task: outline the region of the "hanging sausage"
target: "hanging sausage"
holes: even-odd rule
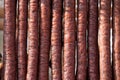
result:
[[[110,58],[111,60],[110,55],[110,5],[111,3],[110,2],[112,1],[108,0],[101,0],[100,3],[99,19],[99,23],[98,38],[99,52],[99,61],[100,59],[99,63],[100,67],[99,65],[100,69],[99,67],[100,71],[100,80],[112,80],[111,71],[111,62]]]
[[[25,80],[26,79],[27,67],[27,29],[28,21],[27,23],[28,16],[27,12],[28,14],[28,0],[19,0],[18,5],[18,10],[19,8],[18,12],[19,16],[18,14],[18,25],[19,23],[18,30],[18,80]]]
[[[120,8],[119,3],[120,5],[120,0],[113,0],[113,64],[114,76],[114,80],[120,80]]]
[[[17,78],[17,74],[16,76],[17,70],[17,65],[16,56],[17,58],[16,51],[16,44],[15,46],[16,42],[15,44],[16,40],[15,38],[16,34],[16,0],[5,0],[5,6],[4,4],[5,9],[5,13],[4,28],[4,43],[3,41],[4,45],[4,51],[3,49],[4,53],[3,55],[4,57],[4,80],[9,80],[7,79],[12,80],[16,80]]]
[[[61,64],[62,60],[61,62],[62,50],[62,0],[53,0],[52,5],[53,5],[52,8],[52,24],[51,39],[51,53],[52,57],[51,55],[52,61],[52,80],[57,80],[55,79],[59,80],[62,80],[62,71],[60,70],[62,70],[61,66],[62,68]]]
[[[64,27],[64,52],[63,59],[64,57],[63,62],[63,80],[75,80],[75,0],[64,0],[64,6],[65,4],[64,9],[65,10],[64,17],[65,17],[64,20],[65,21],[64,24],[65,22]]]
[[[77,64],[77,80],[86,80],[87,68],[87,59],[86,44],[86,35],[87,21],[87,0],[78,0],[78,14],[77,12],[78,17],[77,32],[77,57],[78,55]]]
[[[88,62],[89,75],[89,79],[92,80],[99,80],[99,55],[98,51],[99,53],[98,48],[98,0],[89,0],[89,8],[88,6],[89,10],[88,9],[89,13],[89,20],[88,24],[89,22],[88,33],[88,60],[89,64]]]
[[[27,70],[27,75],[26,79],[29,80],[37,80],[37,79],[38,75],[37,77],[38,67],[38,47],[39,43],[38,45],[39,41],[39,37],[38,39],[39,36],[38,33],[39,35],[38,28],[39,30],[38,25],[38,0],[30,0],[29,7],[30,5],[30,15],[29,19],[28,34],[28,40],[29,38],[28,43],[28,59],[27,63],[28,61]]]
[[[41,10],[41,16],[40,21],[41,19],[40,23],[41,21],[40,26],[40,47],[39,62],[39,80],[48,80],[49,78],[48,74],[50,73],[48,73],[49,67],[49,60],[50,46],[50,40],[51,36],[50,38],[51,33],[50,35],[51,31],[51,0],[41,0],[40,6]]]

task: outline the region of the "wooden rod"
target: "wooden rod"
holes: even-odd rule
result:
[[[0,7],[0,18],[4,18],[4,8]]]
[[[4,23],[4,19],[0,19],[0,30],[3,30]]]

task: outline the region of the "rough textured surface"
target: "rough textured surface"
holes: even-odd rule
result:
[[[98,52],[99,54],[98,49],[98,0],[89,0],[89,8],[88,6],[89,10],[88,8],[89,12],[89,20],[88,35],[88,50],[89,54],[88,52],[89,58],[89,63],[88,68],[89,66],[88,70],[89,68],[89,80],[99,80],[99,56]]]
[[[100,64],[99,62],[100,68],[100,80],[110,80],[112,79],[111,72],[111,68],[110,53],[110,0],[101,0],[100,3],[100,7],[99,20],[99,24],[98,39],[99,50],[99,54],[100,58],[99,56],[100,62],[99,60]]]
[[[30,0],[30,16],[28,30],[29,30],[28,33],[28,38],[29,40],[28,45],[29,43],[28,48],[28,59],[27,74],[27,78],[25,79],[30,80],[37,80],[37,72],[38,72],[37,68],[38,64],[38,44],[39,46],[38,42],[39,44],[38,36],[39,32],[38,34],[38,28],[39,30],[38,25],[38,0]]]
[[[4,62],[5,60],[4,67],[4,71],[5,69],[4,74],[4,80],[16,80],[17,76],[16,75],[17,66],[16,61],[16,56],[15,41],[15,33],[16,29],[15,31],[16,27],[16,0],[5,0],[5,6],[4,4],[5,10],[5,19],[4,24],[5,22],[4,27]]]
[[[63,80],[75,80],[75,0],[65,0],[64,2],[65,8],[64,6],[65,11],[64,16],[65,16],[64,21],[65,21],[64,28],[64,52],[63,59],[64,57],[63,62]]]
[[[19,15],[18,19],[19,21],[19,26],[18,29],[19,27],[18,32],[18,80],[26,80],[27,66],[27,21],[28,15],[27,17],[28,13],[27,15],[28,11],[28,0],[19,0],[18,5],[19,6],[18,9],[19,13],[18,11]]]
[[[48,80],[49,79],[48,75],[49,65],[49,60],[50,46],[50,35],[51,31],[50,33],[51,29],[51,7],[50,3],[51,5],[51,0],[41,0],[41,5],[40,3],[41,11],[41,16],[40,31],[40,51],[39,66],[39,80]]]
[[[114,4],[113,9],[113,64],[114,76],[114,80],[120,80],[120,0],[114,0],[113,6]]]
[[[78,59],[77,74],[77,80],[86,80],[87,68],[86,70],[87,66],[87,59],[86,44],[86,34],[87,20],[87,0],[78,0],[78,15],[77,13],[78,17],[78,21],[77,34],[77,44],[78,52],[77,50]]]
[[[62,0],[53,0],[52,6],[53,4],[52,9],[52,24],[51,39],[51,53],[52,57],[51,55],[52,60],[51,58],[52,62],[52,80],[62,80],[62,73],[61,69],[62,71],[61,64],[62,60],[61,62],[62,52]]]

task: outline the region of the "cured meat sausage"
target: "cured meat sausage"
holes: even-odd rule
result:
[[[27,23],[28,15],[27,17],[28,13],[27,15],[28,11],[28,0],[19,0],[18,4],[19,6],[18,7],[19,11],[18,9],[19,16],[18,14],[19,17],[18,18],[19,22],[18,20],[19,23],[18,32],[18,80],[26,80],[27,66],[27,25],[28,21]]]
[[[88,34],[89,38],[88,36],[88,49],[89,55],[88,53],[89,57],[89,61],[88,59],[89,63],[88,67],[90,68],[88,68],[89,70],[89,79],[92,80],[99,80],[99,60],[98,62],[99,58],[98,55],[99,57],[98,48],[98,0],[89,0],[89,21]]]
[[[100,64],[99,62],[100,68],[100,80],[110,80],[112,79],[111,72],[111,67],[110,52],[110,2],[112,1],[108,0],[101,0],[100,2],[100,6],[99,19],[99,23],[98,38],[99,52],[99,56],[100,62],[99,60]]]
[[[40,31],[40,51],[39,66],[39,80],[48,80],[49,78],[48,74],[49,66],[49,59],[50,45],[50,35],[51,31],[50,33],[51,29],[51,26],[50,28],[51,24],[51,7],[50,3],[51,5],[51,0],[41,0],[40,6],[41,8],[41,16]]]
[[[38,0],[30,0],[30,5],[29,3],[30,7],[30,14],[29,23],[28,30],[29,28],[28,35],[28,40],[29,38],[28,45],[28,60],[27,71],[27,75],[26,79],[29,80],[37,80],[37,75],[38,69],[37,71],[38,66],[37,68],[38,64],[38,47],[39,43],[38,45],[39,41],[39,40],[38,36],[39,38],[38,33],[39,35],[38,31],[39,27],[38,29]]]
[[[120,7],[119,3],[120,5],[120,0],[114,0],[113,3],[113,64],[114,76],[114,80],[120,80]]]
[[[16,44],[15,46],[16,42],[15,44],[16,40],[15,42],[16,38],[15,40],[16,32],[16,0],[5,0],[5,6],[4,4],[5,10],[5,14],[4,29],[4,57],[5,61],[4,66],[4,80],[9,80],[7,79],[12,80],[16,80],[17,78],[16,72],[17,70],[17,66],[16,62],[17,64],[16,58],[17,54],[16,56]]]
[[[77,63],[78,61],[77,72],[77,80],[86,80],[87,68],[87,59],[86,44],[86,34],[87,20],[87,0],[78,0],[78,15],[77,13],[78,17],[78,21],[77,32],[77,47],[78,51],[77,52],[78,60]]]
[[[63,80],[75,80],[75,0],[65,0],[64,2],[65,8],[64,6],[65,10],[65,14],[64,12],[65,19],[64,17],[65,21],[64,19],[65,23],[64,21],[65,24],[64,25],[64,53],[63,58],[64,56],[63,63],[64,61],[63,66]]]
[[[61,66],[61,62],[62,50],[62,0],[53,0],[52,15],[52,24],[51,39],[51,48],[52,62],[52,80],[62,80],[62,71],[60,70],[62,70]]]

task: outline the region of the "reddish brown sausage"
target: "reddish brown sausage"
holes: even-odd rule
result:
[[[18,5],[19,5],[18,10],[19,8],[18,12],[19,14],[18,21],[19,19],[18,23],[19,21],[18,32],[18,80],[26,80],[27,66],[27,21],[28,15],[27,17],[28,13],[27,15],[28,11],[28,1],[26,0],[19,0]]]
[[[41,16],[40,31],[40,50],[39,65],[39,80],[48,80],[49,79],[48,75],[49,65],[49,58],[50,44],[50,30],[51,28],[50,27],[51,23],[50,25],[51,21],[51,16],[50,18],[51,14],[50,15],[51,11],[51,8],[50,10],[51,6],[50,4],[51,0],[41,0],[40,6],[41,8]]]
[[[61,62],[62,48],[62,0],[53,0],[53,4],[51,5],[53,5],[52,10],[52,24],[51,39],[51,48],[52,62],[52,80],[62,80]]]
[[[77,41],[78,53],[77,51],[78,59],[77,74],[77,80],[86,80],[86,75],[87,71],[86,67],[87,69],[87,59],[86,44],[86,34],[87,20],[87,0],[78,0],[78,15],[77,13],[78,17],[78,21],[77,32]]]
[[[39,30],[38,25],[38,0],[30,0],[30,16],[28,30],[29,28],[28,35],[28,40],[29,38],[28,45],[28,60],[27,71],[27,75],[26,79],[29,80],[37,80],[37,75],[38,69],[37,71],[38,61],[38,46],[39,42],[38,37],[38,28]]]
[[[114,76],[114,80],[120,80],[120,0],[114,0],[113,6],[114,4],[113,9],[113,62]]]
[[[100,1],[100,5],[99,20],[99,24],[98,39],[99,50],[99,54],[100,62],[99,60],[100,64],[99,64],[100,66],[100,80],[109,80],[113,79],[111,77],[111,67],[110,52],[110,2],[112,1],[108,0],[102,0]]]
[[[4,80],[16,80],[17,78],[16,74],[17,70],[16,53],[15,38],[16,26],[16,0],[5,0],[5,6],[4,4],[5,10],[5,14],[4,29],[4,60],[5,58],[4,62],[5,60],[4,67],[4,71],[5,69],[4,74]]]
[[[65,22],[64,27],[64,53],[63,58],[64,56],[64,60],[63,63],[64,61],[63,66],[63,80],[75,80],[75,0],[65,0],[64,3],[65,6],[64,7],[65,11],[64,16],[65,16],[64,20],[65,18],[64,22],[65,20],[64,24]]]
[[[89,21],[88,34],[89,38],[87,39],[89,40],[88,44],[89,48],[88,46],[89,55],[88,53],[89,57],[89,61],[88,59],[89,63],[88,67],[90,68],[88,68],[89,70],[89,79],[92,80],[99,80],[99,67],[98,69],[99,65],[98,59],[99,61],[98,54],[99,56],[98,51],[98,0],[89,0]]]

